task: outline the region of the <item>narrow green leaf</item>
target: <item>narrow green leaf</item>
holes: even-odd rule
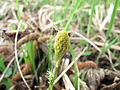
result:
[[[65,27],[65,31],[68,31],[69,26],[75,13],[75,12],[80,5],[80,4],[82,0],[77,0],[74,6],[73,10],[71,10],[70,14],[69,19]]]
[[[119,4],[119,0],[115,0],[114,8],[112,14],[110,21],[110,24],[109,24],[106,36],[106,41],[107,41],[112,30],[112,27],[114,23],[116,14],[117,13],[117,9]]]
[[[96,3],[97,0],[93,0],[93,5],[92,3],[91,11],[88,24],[87,29],[87,36],[89,37],[91,30],[92,18],[94,14],[94,11]]]
[[[1,63],[0,67],[0,71],[4,72],[5,68],[6,68],[2,58],[0,55],[0,65]]]

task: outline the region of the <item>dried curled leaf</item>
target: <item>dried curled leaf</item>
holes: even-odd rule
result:
[[[94,68],[97,69],[98,68],[96,64],[97,63],[95,63],[91,61],[85,61],[87,62],[83,62],[79,64],[78,65],[78,69],[90,68]]]
[[[62,58],[62,57],[65,53],[66,52],[69,45],[69,38],[68,33],[64,31],[59,31],[61,32],[58,32],[56,36],[54,45],[55,53],[57,59],[60,58],[58,59]]]
[[[29,61],[22,70],[23,75],[27,74],[29,72],[31,65]],[[14,76],[13,76],[12,80],[15,81],[21,78],[21,76],[19,72]]]
[[[0,46],[0,54],[3,53],[4,54],[8,54],[9,50],[8,50],[7,46]]]

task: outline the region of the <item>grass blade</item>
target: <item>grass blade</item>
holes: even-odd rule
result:
[[[119,4],[119,0],[115,0],[114,8],[112,14],[109,26],[108,25],[108,30],[106,36],[106,41],[107,41],[112,30],[112,27],[114,23],[116,14],[117,13],[117,9]]]
[[[72,11],[70,13],[69,19],[65,27],[65,31],[68,31],[69,26],[75,13],[75,12],[80,5],[80,4],[82,0],[77,0]]]
[[[91,9],[91,13],[89,19],[87,30],[87,36],[89,37],[91,30],[92,18],[94,14],[94,11],[96,3],[97,0],[93,0],[93,3]]]

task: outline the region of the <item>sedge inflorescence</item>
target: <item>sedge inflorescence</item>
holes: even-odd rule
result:
[[[59,31],[56,36],[54,46],[55,51],[56,59],[61,59],[67,50],[67,49],[69,45],[69,39],[68,32],[64,31]]]

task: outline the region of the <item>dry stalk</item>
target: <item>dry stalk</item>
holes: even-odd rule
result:
[[[27,83],[24,77],[20,68],[20,66],[18,60],[17,45],[17,42],[18,32],[20,28],[21,22],[23,21],[20,21],[16,34],[15,39],[15,49],[14,47],[15,51],[15,58],[17,65],[18,69],[23,80],[28,89],[31,90],[31,89]]]
[[[74,59],[76,60],[73,60],[65,70],[55,79],[54,84],[56,84],[61,77],[72,67],[75,62],[79,59],[82,54],[86,51],[87,47]]]
[[[23,44],[26,42],[31,41],[29,40],[34,40],[38,38],[39,34],[35,32],[36,33],[32,33],[30,34],[25,36],[18,41],[17,48],[18,48]]]

